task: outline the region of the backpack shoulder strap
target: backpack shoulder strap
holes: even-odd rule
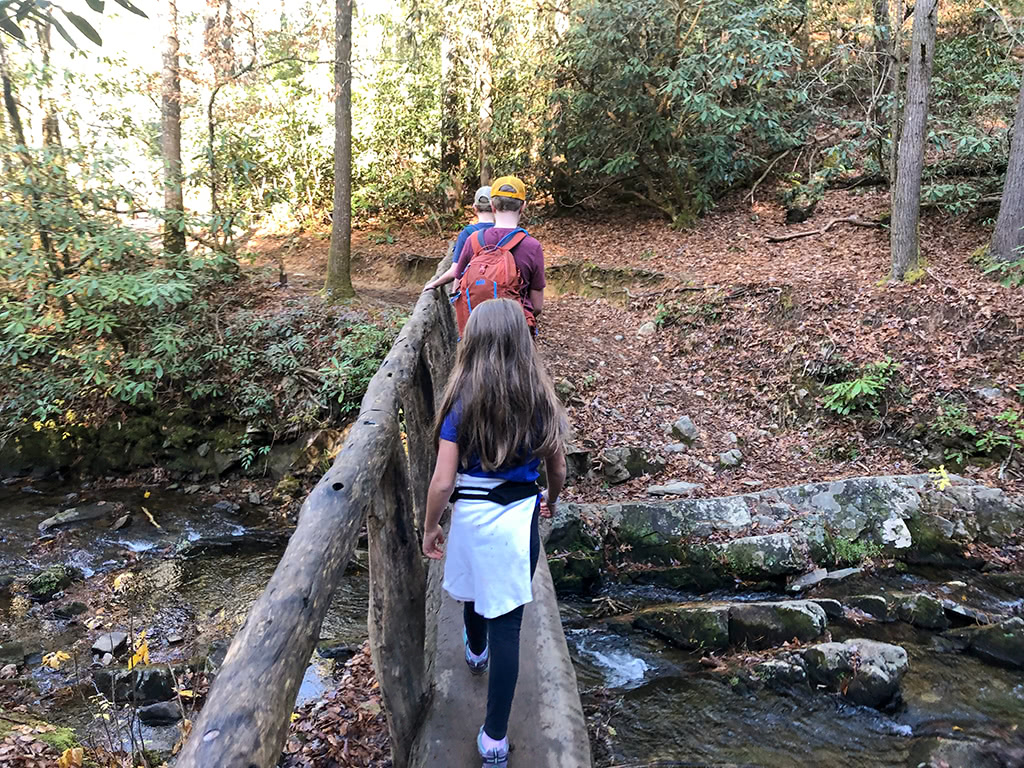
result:
[[[476,235],[470,241],[473,254],[476,255],[486,246],[484,236],[484,230],[477,230]]]
[[[506,248],[511,251],[521,243],[527,236],[529,236],[527,231],[521,228],[517,228],[503,237],[498,243],[498,247]]]

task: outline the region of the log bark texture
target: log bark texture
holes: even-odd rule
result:
[[[351,554],[367,512],[376,504],[371,520],[371,588],[375,598],[374,615],[381,617],[382,626],[373,633],[380,646],[373,654],[384,662],[378,672],[385,700],[396,708],[389,713],[393,727],[404,733],[421,714],[418,696],[405,696],[423,685],[422,667],[424,626],[422,565],[416,576],[419,547],[412,524],[412,506],[405,467],[398,422],[400,393],[411,387],[422,361],[444,361],[453,354],[455,335],[451,306],[441,292],[422,293],[414,311],[368,387],[359,416],[335,462],[302,505],[298,525],[275,572],[235,638],[176,765],[180,768],[270,768],[278,763],[298,690],[330,601]],[[399,647],[410,672],[410,680],[395,677],[394,647]],[[450,342],[452,350],[426,352],[424,348]],[[431,369],[432,380],[442,382],[447,373]],[[442,274],[451,263],[445,258],[436,272]],[[408,634],[409,640],[395,639],[398,632]],[[401,573],[410,581],[397,583]]]
[[[1009,262],[1024,258],[1024,75],[1022,79],[1011,142],[1009,161],[1006,172],[1000,209],[990,246],[990,256],[994,261]]]
[[[428,691],[424,660],[426,580],[414,518],[415,513],[410,486],[406,452],[397,440],[368,517],[370,600],[368,623],[370,643],[376,676],[381,688],[391,736],[392,762],[394,768],[406,768],[411,745],[422,720]]]
[[[334,189],[333,200],[332,228],[325,289],[329,301],[337,301],[353,297],[355,293],[351,280],[351,208],[352,152],[351,79],[352,0],[336,0],[335,103]]]
[[[936,35],[938,0],[918,0],[915,7],[911,47],[908,63],[906,100],[894,183],[890,238],[893,279],[901,280],[919,268],[919,226],[922,177],[931,79]]]
[[[169,0],[167,4],[166,33],[164,43],[161,94],[161,112],[162,122],[161,143],[164,165],[164,200],[165,216],[163,228],[163,247],[168,253],[181,254],[187,249],[184,222],[183,179],[181,149],[181,93],[179,59],[177,0]]]

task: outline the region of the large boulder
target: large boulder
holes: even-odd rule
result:
[[[919,593],[899,598],[895,607],[896,614],[899,619],[920,628],[934,630],[946,630],[950,625],[950,621],[947,617],[942,602],[933,596],[923,593]]]
[[[818,638],[824,633],[827,623],[826,614],[820,606],[810,601],[795,601],[732,604],[729,614],[729,636],[731,644],[757,649],[778,646],[793,640],[807,642]]]
[[[983,660],[997,665],[1024,669],[1024,618],[1013,617],[996,624],[958,630],[951,634],[966,641],[969,652]]]
[[[631,478],[649,474],[655,474],[663,470],[666,464],[664,459],[656,455],[648,456],[644,449],[636,446],[606,448],[599,456],[602,466],[602,471],[606,479],[613,484],[625,482]]]
[[[907,653],[902,647],[864,639],[853,639],[843,643],[831,642],[816,645],[804,650],[803,657],[807,667],[808,676],[812,682],[843,693],[846,698],[859,705],[881,708],[893,701],[899,692],[900,683],[909,666]]]
[[[752,579],[764,579],[802,572],[806,569],[807,559],[800,551],[792,536],[787,533],[774,533],[765,535],[738,538],[725,543],[721,547],[722,558],[732,572],[743,578]]]
[[[730,605],[701,605],[695,606],[673,605],[650,608],[635,614],[632,626],[652,633],[679,647],[691,650],[720,650],[728,647],[730,639],[729,626]]]
[[[689,416],[684,415],[675,421],[671,427],[671,434],[678,440],[688,446],[693,444],[699,437],[699,431],[692,420]]]
[[[136,667],[131,670],[123,668],[98,668],[93,670],[93,679],[98,691],[115,703],[131,701],[137,704],[144,705],[170,700],[176,696],[174,672],[167,666]]]

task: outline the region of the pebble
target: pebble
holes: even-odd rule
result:
[[[261,505],[261,496],[259,492],[254,491],[249,493],[248,498],[249,503],[253,505]]]
[[[638,328],[637,335],[643,337],[653,336],[657,331],[657,327],[654,322],[646,322]]]
[[[215,484],[209,486],[209,492],[215,494],[220,493],[222,489],[221,485]]]
[[[615,341],[620,342],[624,340],[626,338],[621,334],[617,334],[613,337]]]

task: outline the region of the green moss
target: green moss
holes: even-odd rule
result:
[[[843,537],[837,537],[832,541],[835,564],[843,566],[856,566],[881,555],[883,550],[881,546],[873,542],[859,539],[855,540]]]
[[[83,575],[76,569],[63,565],[56,565],[48,567],[31,579],[27,585],[28,591],[33,599],[44,602],[51,600],[55,594],[68,586],[75,580],[81,579]]]
[[[65,750],[80,746],[75,734],[70,728],[62,727],[58,727],[54,730],[36,734],[37,738],[52,747],[59,753],[63,753]]]

